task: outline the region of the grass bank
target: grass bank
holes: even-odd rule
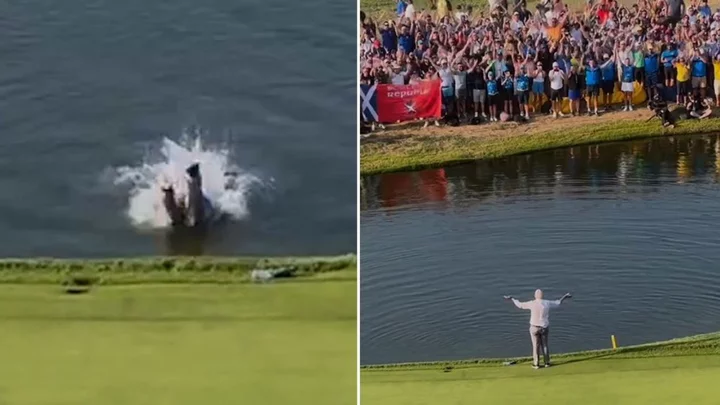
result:
[[[194,261],[196,267],[209,262],[215,264],[212,271],[197,269],[188,264],[190,259],[149,259],[143,260],[102,262],[14,261],[15,271],[21,262],[30,276],[16,279],[21,284],[9,284],[10,261],[3,261],[3,282],[0,286],[0,358],[4,359],[0,373],[0,403],[18,405],[53,404],[179,404],[216,404],[233,403],[351,405],[356,400],[356,272],[353,264],[334,271],[307,272],[300,280],[324,280],[320,282],[281,282],[269,284],[197,284],[197,280],[244,280],[243,269],[255,267],[253,259],[242,265],[232,259],[204,259]],[[84,294],[68,295],[59,285],[37,283],[58,281],[69,263],[100,275],[112,285],[99,285]],[[177,275],[171,277],[156,266],[168,260],[177,265]],[[176,284],[137,284],[137,281],[169,281]],[[128,263],[134,263],[137,274],[128,270]]]
[[[496,158],[550,149],[598,143],[638,139],[664,135],[678,135],[720,132],[720,119],[680,121],[675,129],[664,130],[657,119],[647,122],[651,112],[643,110],[627,113],[611,113],[598,117],[575,117],[555,120],[548,117],[539,117],[533,122],[527,124],[507,123],[494,123],[489,125],[433,128],[421,128],[417,125],[400,126],[376,133],[361,141],[361,174],[366,175],[445,166],[480,159]]]
[[[68,260],[56,259],[0,259],[0,284],[51,284],[64,283],[77,279],[83,279],[92,284],[110,285],[114,284],[173,283],[245,283],[251,280],[251,272],[255,269],[286,269],[289,277],[295,280],[314,280],[343,279],[354,276],[357,263],[355,255],[349,254],[343,256],[313,257],[262,258],[254,257],[202,257],[194,258],[172,257],[156,257],[125,259],[108,259],[92,260],[72,259]]]
[[[678,403],[715,404],[720,393],[720,333],[713,333],[668,341],[609,350],[591,351],[552,356],[555,368],[532,370],[529,357],[513,359],[519,363],[511,366],[502,366],[503,362],[511,359],[481,359],[464,361],[364,366],[361,371],[362,404],[379,405],[427,404],[448,403],[458,405],[482,403],[494,404],[535,399],[555,404],[665,404]]]

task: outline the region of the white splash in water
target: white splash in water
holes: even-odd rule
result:
[[[185,136],[180,142],[175,142],[167,138],[163,139],[158,162],[144,162],[138,166],[126,166],[115,169],[114,185],[130,185],[127,214],[133,225],[140,227],[162,228],[170,225],[170,220],[163,206],[161,188],[164,184],[172,183],[178,193],[186,194],[185,168],[199,161],[203,182],[203,192],[216,210],[235,219],[241,219],[250,215],[248,203],[251,192],[257,186],[268,185],[258,177],[244,171],[230,161],[228,150],[204,148],[199,137],[193,140]]]

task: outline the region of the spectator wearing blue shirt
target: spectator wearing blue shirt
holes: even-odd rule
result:
[[[415,57],[419,60],[423,59],[425,53],[428,49],[428,48],[425,44],[425,43],[422,39],[418,39],[415,48],[414,52]]]
[[[620,75],[621,83],[621,90],[624,94],[625,100],[623,111],[633,111],[632,99],[634,90],[634,86],[635,68],[630,59],[626,57],[622,63]]]
[[[652,99],[657,92],[659,64],[659,55],[654,51],[654,46],[650,43],[644,57],[645,63],[645,72],[647,95],[648,99]]]
[[[397,33],[399,49],[406,54],[410,54],[414,49],[415,44],[414,33],[414,21],[410,27],[403,25],[398,32],[396,26],[396,33]]]
[[[676,73],[674,66],[674,60],[678,57],[679,53],[674,44],[669,42],[667,49],[661,53],[661,60],[663,64],[665,87],[672,87],[675,85]]]
[[[528,103],[529,99],[530,82],[530,78],[527,74],[524,64],[516,75],[515,85],[517,98],[520,110],[520,116],[526,119],[529,119],[529,107]]]
[[[708,4],[708,0],[702,0],[702,4],[698,7],[698,12],[703,16],[707,18],[710,18],[712,14],[712,11]]]
[[[617,72],[614,57],[611,59],[609,54],[605,53],[603,56],[603,61],[600,66],[602,82],[603,100],[604,109],[607,111],[611,110],[611,103],[614,90]]]
[[[407,3],[403,0],[397,0],[396,12],[397,12],[398,17],[400,17],[404,16],[407,5]]]
[[[382,45],[387,53],[394,53],[397,49],[397,33],[394,26],[394,20],[391,28],[388,22],[384,22],[380,32],[382,40]]]
[[[703,99],[706,97],[707,77],[707,64],[708,62],[706,53],[704,50],[700,51],[694,50],[692,54],[691,66],[692,86],[695,93],[699,90],[700,94]]]
[[[588,65],[585,70],[586,72],[586,91],[588,115],[592,115],[592,108],[594,105],[594,115],[598,116],[598,100],[601,78],[601,72],[595,61],[596,60],[589,60]]]
[[[504,112],[508,114],[511,118],[513,115],[513,107],[514,83],[512,75],[510,70],[506,70],[504,73],[504,76],[502,80],[502,85],[504,92]]]
[[[560,70],[567,73],[569,70],[569,61],[565,56],[564,54],[558,54],[556,53],[555,57],[555,61],[558,65]]]
[[[499,95],[498,83],[495,77],[494,69],[492,68],[493,64],[490,64],[486,70],[487,77],[486,81],[487,95],[487,100],[489,108],[491,122],[498,121],[497,116],[497,104],[500,96]]]

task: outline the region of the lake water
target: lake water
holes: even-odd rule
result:
[[[501,298],[506,293],[528,301],[537,287],[545,290],[546,298],[558,298],[568,291],[575,296],[551,315],[550,351],[561,352],[611,347],[610,334],[615,334],[621,346],[720,330],[720,141],[717,136],[699,137],[661,138],[645,141],[578,147],[412,173],[402,173],[364,178],[361,191],[361,363],[367,364],[531,355],[528,327],[529,314]]]
[[[0,73],[0,256],[118,256],[170,253],[213,254],[328,254],[354,252],[356,245],[356,107],[355,29],[350,23],[356,20],[355,6],[323,1],[286,2],[278,0],[237,2],[229,0],[191,1],[130,0],[122,1],[88,0],[47,1],[31,0],[0,5],[0,54],[4,63]],[[247,192],[249,215],[200,237],[195,235],[172,241],[165,232],[137,230],[127,218],[128,190],[113,185],[110,173],[117,167],[141,165],[149,152],[160,148],[164,136],[176,141],[185,131],[200,131],[205,145],[228,152],[234,164],[262,180]]]

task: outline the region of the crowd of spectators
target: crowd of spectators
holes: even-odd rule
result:
[[[630,111],[638,107],[635,103],[637,93],[647,95],[639,99],[675,103],[703,117],[709,105],[704,99],[713,95],[720,105],[720,10],[713,11],[706,0],[692,0],[687,5],[681,0],[640,0],[635,3],[623,5],[614,0],[588,1],[574,9],[560,0],[542,1],[530,9],[524,0],[507,3],[495,0],[481,10],[462,5],[454,8],[445,0],[436,0],[431,10],[417,9],[412,0],[398,0],[395,16],[378,22],[361,11],[360,66],[360,84],[411,84],[426,80],[440,80],[444,115],[451,115],[462,121],[476,123],[518,118],[527,120],[542,112],[562,118],[564,98],[570,115],[595,115],[615,109]]]

